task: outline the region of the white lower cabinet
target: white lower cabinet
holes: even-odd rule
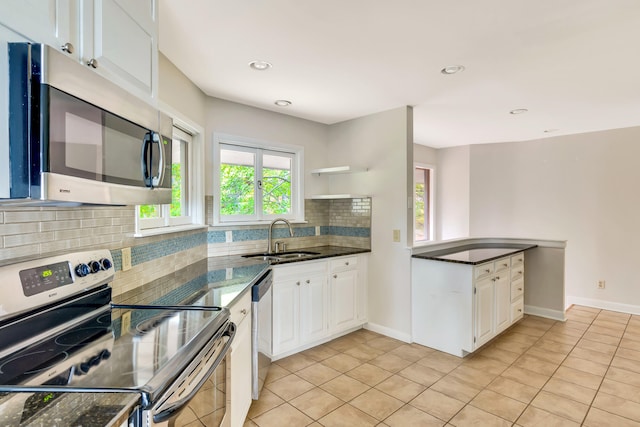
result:
[[[414,342],[459,356],[463,356],[476,350],[523,317],[524,305],[524,253],[520,253],[478,265],[473,265],[432,260],[412,259],[412,338]]]
[[[273,354],[275,355],[287,352],[305,344],[319,339],[325,336],[328,328],[327,317],[327,283],[326,262],[321,262],[296,263],[298,265],[278,267],[274,268],[273,301]]]
[[[495,335],[494,314],[495,308],[494,285],[492,278],[487,278],[480,281],[475,284],[475,327],[474,346],[478,347],[489,341]]]
[[[252,347],[251,336],[251,290],[244,294],[240,300],[229,307],[231,314],[231,321],[237,325],[236,333],[231,348],[230,361],[227,366],[230,371],[229,378],[230,382],[227,397],[227,416],[224,418],[229,420],[229,426],[236,427],[243,425],[252,402],[252,378],[251,351]]]
[[[289,265],[274,266],[273,302],[273,358],[278,359],[315,345],[361,326],[366,322],[365,297],[365,283],[366,273],[361,270],[366,264],[365,255],[340,257],[317,261],[304,261]]]

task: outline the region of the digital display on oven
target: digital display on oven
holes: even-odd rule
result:
[[[37,267],[20,271],[19,275],[25,296],[30,296],[55,289],[59,287],[74,283],[68,262],[61,262],[59,263]]]

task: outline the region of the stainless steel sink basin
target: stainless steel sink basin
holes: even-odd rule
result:
[[[287,252],[279,253],[274,253],[270,254],[266,253],[253,254],[243,255],[243,257],[248,258],[261,259],[267,261],[280,261],[285,260],[300,259],[314,256],[319,254],[318,252],[304,251],[291,251]]]

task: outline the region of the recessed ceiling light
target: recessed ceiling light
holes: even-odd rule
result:
[[[292,104],[291,101],[285,100],[277,100],[273,103],[276,105],[281,107],[285,107],[290,105]]]
[[[527,110],[529,109],[522,108],[518,108],[520,109],[515,109],[510,111],[509,113],[513,115],[523,114],[529,111]]]
[[[268,69],[272,67],[272,64],[268,62],[264,61],[257,60],[249,63],[249,66],[253,69],[259,71],[263,71]]]
[[[443,74],[448,75],[456,74],[456,73],[464,71],[465,67],[461,65],[450,65],[445,67],[439,71]]]

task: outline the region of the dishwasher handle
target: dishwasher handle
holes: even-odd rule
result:
[[[213,363],[202,377],[195,387],[183,398],[173,403],[169,406],[163,409],[164,404],[160,405],[153,416],[153,421],[156,423],[160,423],[166,421],[181,411],[197,393],[200,389],[210,377],[223,359],[225,358],[230,348],[236,332],[236,325],[230,321],[226,329],[222,334],[221,337],[227,337],[227,341],[222,350],[218,355]]]

